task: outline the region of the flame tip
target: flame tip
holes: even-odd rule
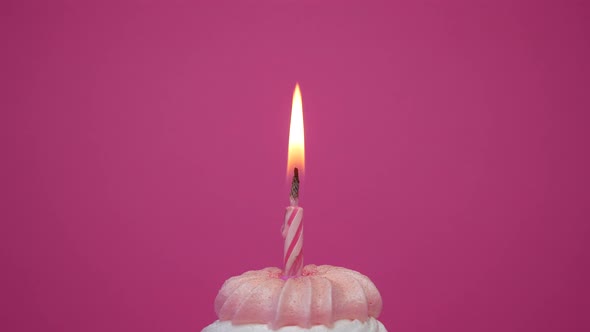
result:
[[[297,168],[300,173],[304,172],[305,165],[304,148],[304,128],[303,121],[302,98],[299,84],[297,81],[295,87],[293,94],[293,99],[291,113],[291,120],[289,134],[289,143],[288,166],[288,173],[292,173],[293,168]]]

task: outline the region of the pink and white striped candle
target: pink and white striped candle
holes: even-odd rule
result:
[[[285,239],[284,246],[284,268],[283,275],[287,277],[300,276],[303,266],[303,224],[302,220],[303,216],[303,209],[298,206],[290,206],[286,208],[285,219],[282,231],[283,238]]]
[[[299,179],[299,170],[303,173],[305,162],[305,153],[303,115],[301,92],[297,83],[293,95],[293,100],[289,136],[289,146],[287,168],[288,176],[292,174],[292,179],[290,197],[290,206],[286,208],[286,213],[282,230],[282,235],[285,240],[284,245],[284,267],[283,276],[287,278],[289,277],[300,276],[303,268],[303,225],[302,221],[303,213],[303,209],[298,206],[300,177]]]

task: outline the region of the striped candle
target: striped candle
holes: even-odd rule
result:
[[[284,245],[284,267],[283,275],[287,277],[300,276],[303,266],[303,224],[302,220],[303,214],[303,209],[298,206],[290,206],[286,208],[285,222],[283,226],[282,235],[285,240]]]
[[[287,278],[301,275],[303,266],[303,225],[302,221],[303,213],[303,209],[298,206],[300,185],[299,170],[303,172],[305,163],[305,151],[304,137],[303,114],[301,92],[298,84],[296,84],[293,96],[293,101],[291,113],[291,120],[289,134],[289,143],[287,169],[288,175],[292,175],[292,179],[290,191],[290,206],[286,208],[286,213],[283,225],[282,234],[285,240],[284,245],[284,267],[283,276]]]

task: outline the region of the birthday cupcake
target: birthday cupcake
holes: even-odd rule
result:
[[[301,95],[297,84],[294,92],[289,143],[288,169],[293,170],[290,194],[290,204],[287,208],[281,233],[285,240],[283,250],[284,270],[277,268],[267,268],[242,274],[231,278],[224,283],[215,300],[215,310],[219,319],[201,331],[204,332],[265,332],[269,331],[290,332],[387,332],[382,323],[377,320],[382,308],[382,301],[378,290],[369,278],[355,271],[344,268],[325,265],[310,265],[303,267],[303,209],[298,205],[300,184],[299,167],[303,169],[304,163],[303,121]]]
[[[219,319],[201,331],[203,332],[261,332],[265,331],[296,332],[310,331],[319,332],[387,332],[386,328],[377,320],[382,308],[382,300],[378,290],[369,278],[355,271],[340,267],[325,265],[318,266],[310,265],[304,267],[301,276],[285,278],[280,268],[267,268],[255,271],[251,271],[229,279],[224,283],[215,300],[215,310]]]

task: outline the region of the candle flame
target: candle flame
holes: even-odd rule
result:
[[[305,165],[304,142],[304,127],[303,120],[302,99],[299,84],[297,83],[294,90],[293,97],[291,115],[289,136],[288,157],[287,174],[292,176],[295,167],[297,168],[301,177],[303,174]]]

